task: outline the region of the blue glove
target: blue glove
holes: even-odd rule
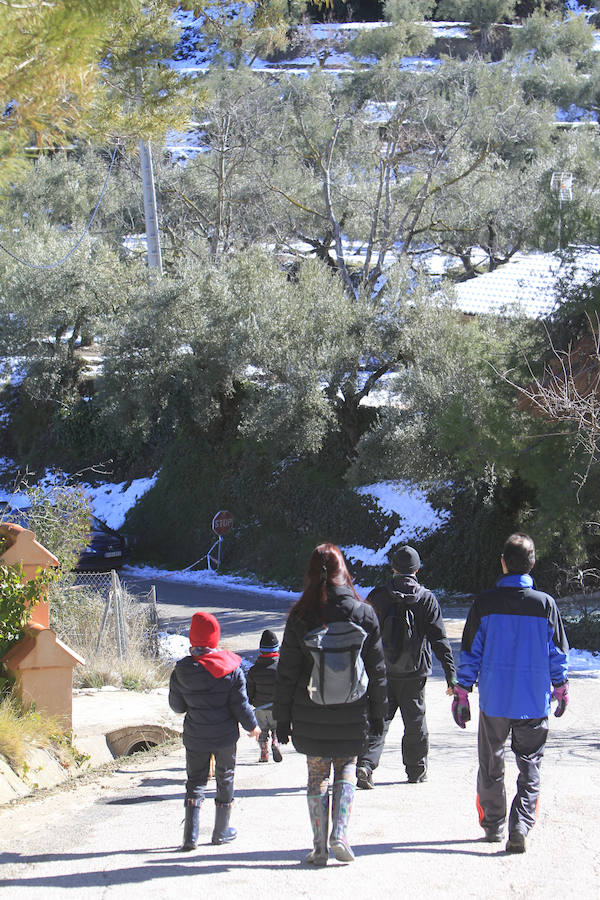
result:
[[[457,683],[454,687],[454,691],[451,710],[454,720],[459,727],[464,729],[467,723],[471,718],[469,701],[467,689]]]
[[[551,697],[551,699],[557,700],[557,707],[554,713],[554,717],[561,717],[563,714],[569,702],[569,683],[568,680],[561,685],[554,687]]]

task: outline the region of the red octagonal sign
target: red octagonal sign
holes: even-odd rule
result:
[[[220,536],[224,535],[232,529],[234,520],[232,514],[226,510],[221,510],[213,517],[212,528],[215,533]]]

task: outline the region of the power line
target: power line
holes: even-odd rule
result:
[[[97,202],[90,218],[82,234],[77,242],[68,252],[65,256],[55,262],[48,264],[36,264],[21,258],[15,254],[0,242],[0,248],[16,261],[33,269],[40,269],[45,270],[54,269],[68,260],[76,251],[88,233],[91,227],[99,209],[110,178],[116,157],[118,147],[114,147],[112,156],[108,171]]]

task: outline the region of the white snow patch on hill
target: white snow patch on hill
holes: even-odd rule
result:
[[[439,528],[447,519],[450,513],[435,510],[428,500],[426,493],[415,485],[405,481],[397,482],[386,481],[357,488],[359,494],[372,496],[381,510],[387,513],[395,512],[404,520],[382,548],[376,549],[369,548],[359,545],[352,545],[341,548],[348,559],[360,562],[364,565],[377,566],[387,564],[387,554],[396,546],[415,540],[419,540]]]
[[[153,477],[136,479],[129,482],[122,482],[118,484],[105,483],[97,487],[85,486],[85,493],[90,499],[94,514],[113,529],[118,529],[123,525],[127,513],[148,490],[155,484],[158,473],[154,473]]]

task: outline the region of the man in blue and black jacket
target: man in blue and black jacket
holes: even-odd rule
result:
[[[535,589],[530,572],[535,564],[535,546],[527,534],[515,533],[506,540],[501,560],[503,575],[494,587],[476,597],[465,625],[452,709],[455,721],[462,729],[470,718],[468,694],[477,680],[479,687],[479,709],[477,803],[480,822],[490,843],[503,840],[506,817],[506,800],[504,784],[504,744],[510,733],[519,773],[517,791],[510,810],[507,852],[520,853],[525,852],[525,838],[535,821],[540,787],[540,766],[546,742],[551,698],[559,701],[555,716],[562,715],[568,703],[567,659],[568,645],[562,621],[555,600],[547,594]]]

